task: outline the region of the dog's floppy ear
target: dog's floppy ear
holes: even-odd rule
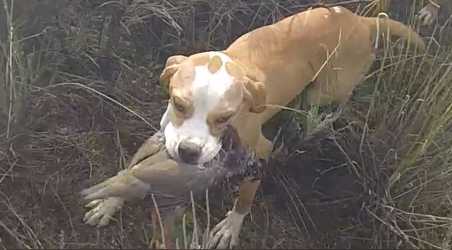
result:
[[[181,63],[187,59],[187,57],[182,55],[175,55],[169,57],[166,62],[165,67],[163,71],[160,76],[160,83],[162,87],[166,90],[168,90],[169,80],[170,82],[171,77],[175,74],[179,67],[180,63]]]
[[[244,102],[249,105],[249,111],[255,113],[260,113],[265,110],[266,98],[266,91],[265,86],[263,83],[252,78],[247,75],[245,67],[239,63],[233,62],[227,62],[225,67],[227,72],[235,78],[239,79],[243,87],[244,98]]]
[[[265,85],[261,82],[253,80],[247,77],[245,77],[245,79],[243,83],[244,89],[244,100],[248,103],[250,108],[249,111],[255,113],[260,113],[264,111],[266,107],[265,108],[266,100],[266,90]]]

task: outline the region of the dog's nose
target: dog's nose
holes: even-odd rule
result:
[[[178,148],[178,153],[181,160],[187,163],[194,164],[196,164],[201,154],[202,148],[199,143],[192,142],[194,141],[187,139],[182,141],[181,141]]]

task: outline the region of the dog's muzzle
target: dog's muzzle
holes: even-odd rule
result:
[[[178,146],[178,154],[181,160],[186,163],[191,164],[196,164],[198,161],[201,155],[202,151],[202,144],[198,142],[193,138],[188,138],[181,141]]]

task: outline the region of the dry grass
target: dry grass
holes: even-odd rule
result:
[[[31,3],[27,0],[3,0],[0,9],[0,148],[0,248],[129,248],[146,247],[150,237],[147,211],[142,203],[124,209],[111,226],[99,230],[82,224],[84,210],[77,194],[84,187],[114,174],[123,167],[144,139],[153,133],[165,105],[164,96],[156,80],[166,57],[172,54],[223,48],[240,34],[304,8],[307,1],[296,0],[286,1],[176,1],[82,1],[44,0]],[[431,42],[429,54],[414,56],[396,47],[383,50],[378,63],[332,130],[323,132],[308,141],[290,140],[290,153],[283,159],[273,159],[250,219],[245,223],[240,246],[254,248],[346,247],[377,248],[427,248],[450,249],[452,234],[451,199],[452,93],[451,50]],[[179,243],[184,246],[195,239],[203,246],[203,234],[191,235],[195,221],[200,230],[219,221],[232,205],[231,193],[220,187],[211,191],[209,210],[201,197],[196,205],[196,215],[186,214]],[[287,140],[299,137],[297,116],[290,122],[279,123]],[[315,110],[311,110],[312,122],[318,123]],[[446,35],[449,27],[436,33]]]

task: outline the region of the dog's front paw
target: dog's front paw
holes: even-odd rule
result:
[[[234,209],[226,214],[226,218],[216,225],[211,232],[210,237],[208,243],[208,248],[214,248],[221,249],[232,248],[238,244],[239,236],[244,218],[245,218],[246,214],[239,213]]]
[[[85,223],[90,225],[100,227],[104,226],[108,224],[110,220],[117,211],[122,208],[124,201],[122,198],[116,197],[111,197],[106,199],[100,199],[94,200],[87,204],[86,207],[91,208],[85,215],[83,219]]]

